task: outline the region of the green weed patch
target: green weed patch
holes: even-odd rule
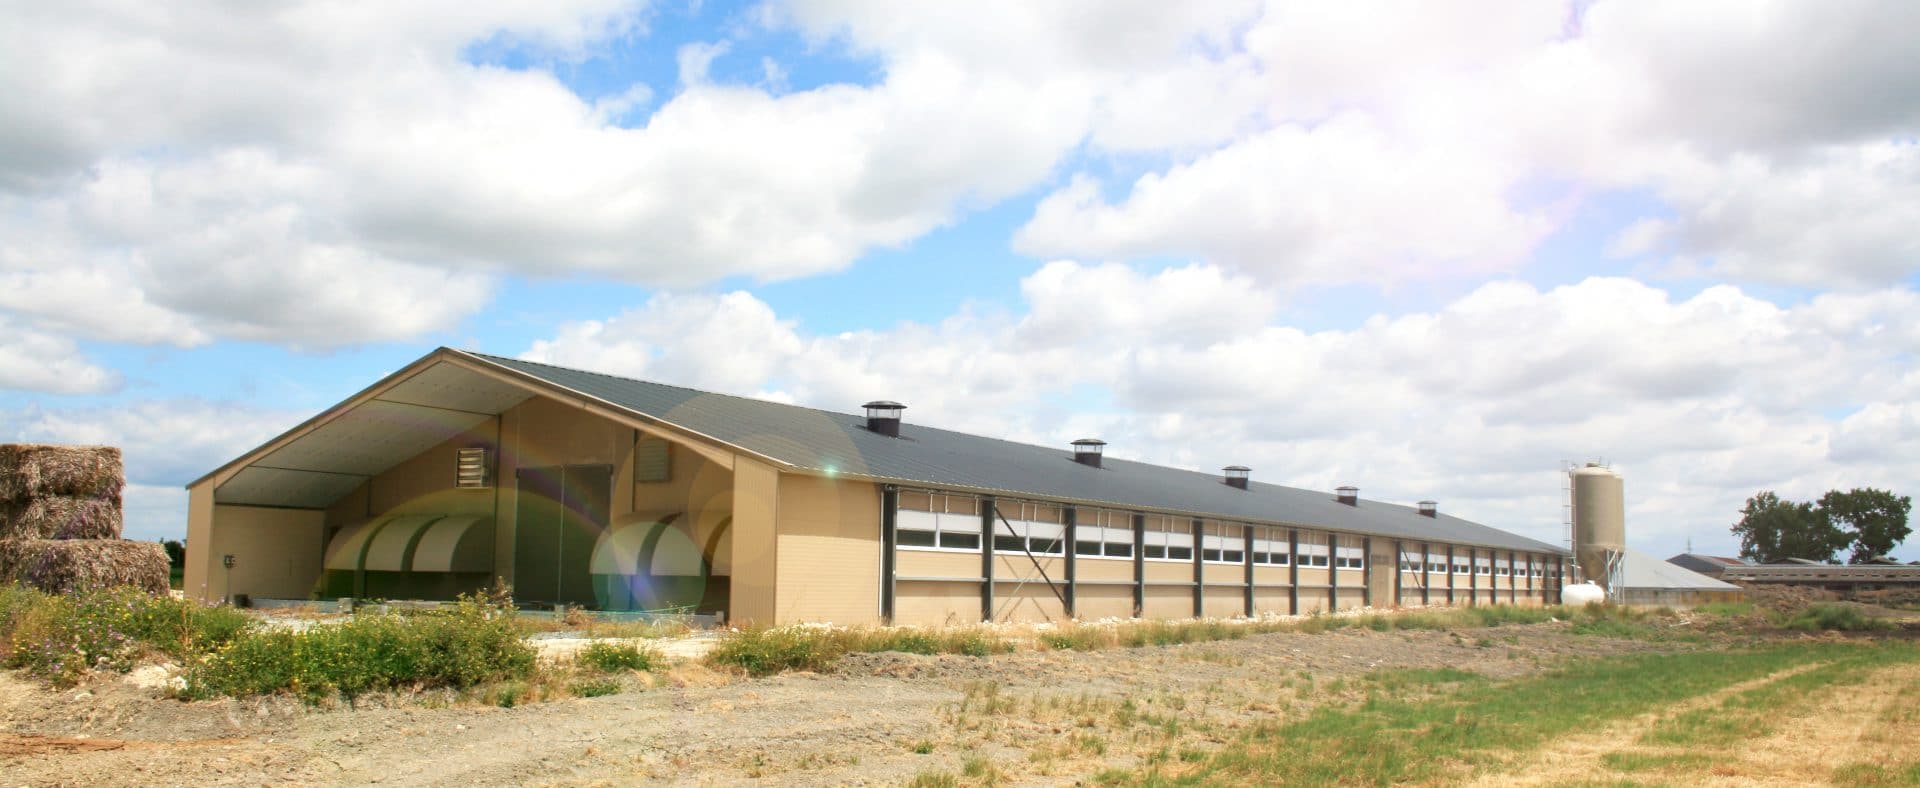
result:
[[[253,620],[240,611],[165,597],[156,597],[131,587],[54,595],[12,584],[0,587],[0,666],[24,669],[28,674],[58,685],[69,685],[89,670],[127,671],[142,657],[157,653],[180,661],[223,647],[255,628]]]
[[[1783,621],[1783,628],[1807,631],[1845,631],[1849,632],[1890,630],[1894,628],[1894,623],[1866,615],[1857,608],[1851,606],[1827,603],[1814,603]]]
[[[303,631],[253,629],[187,666],[185,695],[189,697],[248,696],[288,691],[314,702],[338,694],[350,700],[367,691],[438,687],[469,688],[483,683],[531,678],[535,669],[535,651],[523,641],[509,611],[469,598],[447,608],[411,614],[363,614],[337,625],[311,627]]]
[[[579,662],[599,671],[608,673],[629,670],[646,672],[655,670],[663,662],[658,652],[629,642],[596,640],[588,644],[577,657]]]

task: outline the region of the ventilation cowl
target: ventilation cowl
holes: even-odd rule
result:
[[[1099,439],[1091,438],[1082,438],[1072,442],[1074,453],[1074,460],[1082,464],[1097,468],[1102,467],[1102,459],[1105,442]]]
[[[1245,466],[1234,465],[1223,468],[1224,477],[1224,484],[1244,490],[1249,488],[1250,474],[1251,469]]]
[[[866,403],[867,430],[890,437],[899,437],[902,416],[905,406],[897,402],[884,400],[879,400]]]

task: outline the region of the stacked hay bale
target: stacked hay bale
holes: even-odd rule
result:
[[[12,581],[56,593],[128,584],[153,593],[166,593],[168,586],[168,560],[160,544],[121,540],[123,513],[121,495],[124,486],[121,453],[116,447],[0,444],[0,582]]]

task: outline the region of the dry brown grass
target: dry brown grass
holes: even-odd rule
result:
[[[122,533],[123,519],[122,506],[117,497],[91,497],[56,495],[19,500],[0,500],[0,539],[119,539]]]
[[[118,497],[124,485],[121,451],[115,446],[73,446],[30,444],[0,444],[0,499],[18,501],[50,496]]]
[[[153,594],[165,594],[168,589],[168,561],[163,548],[156,543],[115,540],[55,540],[17,539],[0,541],[0,582],[13,581],[50,593],[63,593],[118,586],[132,586]]]

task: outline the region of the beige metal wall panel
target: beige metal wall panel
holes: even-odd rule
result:
[[[1036,580],[1025,584],[1002,582],[996,583],[994,620],[1000,622],[1035,623],[1046,622],[1060,623],[1068,620],[1062,602],[1045,584]]]
[[[1076,559],[1076,575],[1080,580],[1119,581],[1131,582],[1133,577],[1133,565],[1131,559],[1119,559],[1091,558],[1079,555]]]
[[[1291,585],[1291,569],[1287,567],[1255,566],[1255,581],[1257,586],[1266,587],[1279,586],[1283,587]]]
[[[1223,585],[1244,586],[1246,569],[1244,565],[1206,564],[1203,576],[1208,585]]]
[[[474,446],[483,446],[494,452],[497,461],[497,450],[493,445],[493,422],[490,418],[478,429],[462,433],[374,477],[370,483],[372,511],[377,514],[492,514],[495,498],[493,489],[455,489],[454,484],[456,454],[459,449]]]
[[[898,505],[901,510],[924,511],[935,511],[932,507],[932,494],[926,490],[908,489],[901,489],[898,495]]]
[[[1290,595],[1287,589],[1257,588],[1255,592],[1255,607],[1256,613],[1283,615],[1290,614]]]
[[[1191,562],[1174,562],[1149,560],[1144,563],[1144,577],[1149,582],[1190,582],[1193,578],[1193,570]]]
[[[1237,588],[1209,587],[1203,601],[1205,614],[1210,617],[1219,618],[1230,618],[1244,615],[1245,607],[1244,592]]]
[[[1170,619],[1189,618],[1193,616],[1193,601],[1191,588],[1165,587],[1150,586],[1145,589],[1144,609],[1143,616],[1148,618]]]
[[[1133,614],[1133,598],[1131,586],[1091,586],[1083,585],[1078,588],[1076,599],[1076,616],[1082,620],[1093,620],[1113,618],[1130,618]]]
[[[208,599],[219,600],[231,594],[246,594],[258,598],[308,599],[319,580],[324,552],[324,511],[297,510],[221,505],[213,507],[209,543],[212,566],[208,569]],[[235,565],[230,571],[221,565],[223,555],[235,555]]]
[[[369,519],[371,510],[371,504],[368,485],[363,483],[328,507],[325,513],[325,523],[328,528],[338,528],[348,524]]]
[[[1024,553],[1013,554],[995,553],[995,579],[1002,580],[1026,579],[1030,582],[1045,584],[1042,578],[1042,572],[1056,583],[1065,585],[1065,566],[1064,559],[1059,557],[1041,557],[1037,555],[1031,559]]]
[[[735,462],[733,502],[734,510],[732,548],[733,557],[730,596],[731,618],[734,623],[770,625],[778,623],[776,581],[778,577],[777,530],[778,491],[781,477],[771,465],[745,457],[738,457]]]
[[[183,591],[189,598],[204,602],[218,601],[222,595],[211,588],[212,578],[211,568],[219,559],[208,546],[212,544],[215,509],[214,498],[214,481],[207,480],[189,489],[189,518],[186,544],[188,545],[183,576]]]
[[[946,552],[899,549],[896,570],[899,576],[929,578],[979,578],[981,574],[981,556],[977,553]]]
[[[896,590],[896,623],[907,625],[934,626],[964,625],[979,623],[981,610],[978,583],[958,583],[899,581]]]
[[[623,465],[632,450],[633,430],[627,426],[596,416],[581,409],[546,397],[535,397],[507,411],[516,416],[516,467],[533,467],[576,464]]]
[[[1374,539],[1365,572],[1375,606],[1386,607],[1395,603],[1394,594],[1395,578],[1399,565],[1394,549],[1394,541],[1386,539]]]
[[[1329,570],[1324,568],[1301,568],[1299,572],[1299,581],[1302,586],[1317,585],[1326,585],[1329,581]]]
[[[1336,610],[1347,610],[1360,608],[1364,606],[1364,593],[1358,589],[1341,588],[1338,593]]]
[[[671,471],[668,480],[663,482],[633,482],[631,462],[616,471],[615,490],[625,490],[631,483],[631,497],[624,502],[616,492],[615,508],[637,511],[675,511],[684,513],[674,524],[688,533],[704,551],[711,550],[716,538],[729,539],[719,531],[728,526],[732,511],[733,475],[730,469],[707,459],[702,454],[674,445],[669,447]],[[731,553],[723,550],[708,556],[714,575],[728,576],[732,575]]]
[[[807,621],[854,625],[878,623],[881,573],[880,494],[877,487],[869,483],[787,474],[779,479],[777,512],[778,556],[777,619],[782,623]]]
[[[1311,593],[1306,589],[1302,589],[1299,599],[1300,604],[1299,613],[1303,615],[1319,612],[1324,612],[1328,610],[1328,600],[1324,589],[1313,589]]]

